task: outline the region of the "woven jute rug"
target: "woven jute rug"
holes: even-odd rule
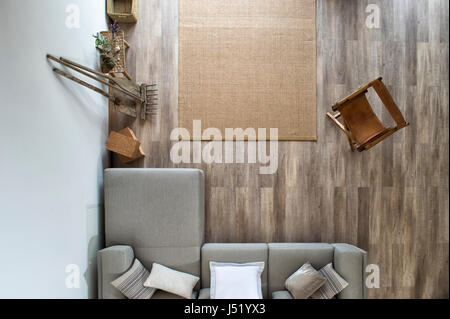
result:
[[[209,128],[219,128],[225,140],[225,128],[268,128],[278,128],[278,140],[316,140],[316,51],[315,0],[179,0],[179,127],[188,129],[193,139],[209,140],[210,137],[192,136],[193,120],[201,120],[202,129]]]

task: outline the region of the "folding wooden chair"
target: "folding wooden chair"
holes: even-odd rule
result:
[[[327,111],[327,116],[346,134],[352,151],[356,149],[361,152],[374,146],[397,131],[409,125],[405,120],[380,77],[357,90],[334,105],[331,110],[338,113],[332,114]],[[371,86],[373,88],[396,123],[396,127],[385,127],[381,121],[377,117],[367,99],[366,94]],[[340,117],[342,117],[343,122],[336,120]]]

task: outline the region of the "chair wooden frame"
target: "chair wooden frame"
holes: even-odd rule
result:
[[[327,111],[327,116],[346,134],[352,151],[357,150],[361,152],[369,149],[399,130],[409,125],[405,120],[402,114],[383,82],[381,76],[375,80],[370,82],[332,106],[332,110],[337,113],[333,114]],[[396,123],[396,127],[386,127],[381,133],[366,141],[360,145],[353,136],[351,131],[344,121],[341,123],[338,119],[341,115],[341,110],[350,105],[352,101],[366,94],[371,87],[374,89],[385,107],[393,119]]]

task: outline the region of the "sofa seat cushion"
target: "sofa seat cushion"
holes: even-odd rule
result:
[[[182,297],[171,293],[160,290],[157,290],[153,295],[151,298],[152,299],[186,299]],[[192,299],[197,299],[198,295],[198,293],[197,291],[193,291],[191,298]]]
[[[176,270],[200,276],[200,252],[204,239],[204,173],[197,169],[165,169],[115,168],[105,170],[105,238],[107,246],[120,245],[128,245],[133,247],[135,255],[147,269],[151,268],[153,261]]]
[[[280,291],[274,291],[272,294],[272,299],[294,299],[292,295],[286,290],[282,290]]]

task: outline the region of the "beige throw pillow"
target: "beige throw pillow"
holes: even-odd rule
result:
[[[325,284],[326,278],[313,268],[310,263],[306,263],[286,280],[285,285],[286,289],[290,292],[295,299],[306,299],[309,297],[323,285]]]
[[[191,299],[193,290],[199,279],[199,277],[171,269],[162,265],[153,262],[153,265],[150,274],[144,284],[145,287],[154,288],[162,290],[173,294],[178,295],[187,299]]]

